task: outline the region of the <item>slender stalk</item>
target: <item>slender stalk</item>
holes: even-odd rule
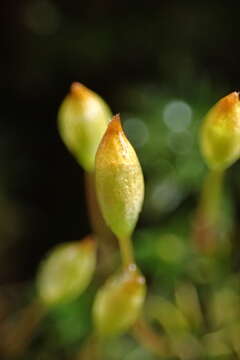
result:
[[[221,199],[224,172],[222,171],[212,171],[214,170],[210,171],[205,181],[201,201],[201,205],[203,208],[207,213],[209,218],[209,222],[216,223],[219,219],[220,208],[219,207]]]
[[[156,333],[154,329],[143,319],[139,319],[135,325],[132,330],[132,334],[141,345],[148,350],[154,355],[162,358],[163,356],[165,357],[170,355],[170,351],[168,343],[166,337],[164,337]]]
[[[29,345],[35,332],[39,326],[42,319],[46,313],[46,308],[41,305],[38,300],[34,300],[34,301],[21,310],[17,315],[17,322],[12,323],[11,319],[3,323],[0,328],[1,344],[1,352],[6,356],[14,356],[14,357],[23,355],[26,349]]]
[[[99,269],[98,273],[105,277],[112,272],[114,265],[114,261],[115,259],[113,255],[116,247],[116,242],[113,234],[106,224],[102,216],[100,208],[98,202],[95,187],[95,179],[94,172],[85,172],[85,188],[87,205],[88,209],[88,213],[92,229],[94,233],[97,237],[99,241],[98,243],[100,256],[99,257],[98,269]]]
[[[95,234],[102,239],[109,239],[113,236],[109,229],[106,225],[101,213],[98,203],[97,196],[96,197],[95,183],[94,172],[85,172],[85,185],[86,197],[88,209],[89,216],[92,228]]]
[[[85,180],[86,196],[88,208],[89,215],[91,223],[93,230],[100,240],[100,245],[102,248],[103,253],[106,253],[109,247],[111,251],[114,236],[106,225],[101,213],[98,202],[96,194],[95,185],[94,173],[85,172]],[[129,264],[134,263],[133,249],[131,241],[129,238],[120,238],[119,241],[120,250],[122,259],[124,266],[128,266]],[[109,260],[109,256],[105,256],[105,261]]]
[[[100,360],[103,358],[102,353],[102,345],[103,345],[100,340],[95,334],[91,334],[86,340],[85,342],[82,346],[79,352],[74,357],[72,360]]]
[[[121,256],[124,267],[128,267],[131,264],[135,263],[134,256],[133,248],[132,243],[130,238],[119,238],[119,243]]]
[[[210,254],[216,250],[219,235],[220,213],[222,192],[224,173],[223,171],[211,170],[207,175],[203,185],[202,191],[198,208],[196,214],[193,231],[193,239],[195,244],[201,252]]]

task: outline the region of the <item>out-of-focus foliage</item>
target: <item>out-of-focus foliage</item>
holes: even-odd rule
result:
[[[124,127],[131,141],[136,148],[145,173],[146,183],[145,216],[149,218],[162,216],[173,212],[181,203],[198,189],[203,178],[204,170],[204,166],[200,156],[198,142],[198,130],[201,118],[203,116],[205,104],[198,104],[199,98],[191,99],[191,102],[178,97],[170,96],[157,88],[153,88],[144,87],[138,89],[132,90],[133,101],[135,101],[132,113],[123,114],[123,118],[125,118]]]
[[[205,101],[199,105],[196,101],[170,97],[157,89],[142,88],[129,91],[129,112],[121,114],[124,120],[124,128],[139,155],[145,177],[147,193],[141,225],[134,235],[134,245],[138,264],[147,278],[148,288],[148,296],[145,308],[145,316],[167,342],[169,352],[167,358],[195,359],[197,357],[214,359],[218,356],[230,356],[232,349],[239,353],[237,334],[240,325],[239,306],[239,280],[232,266],[230,234],[233,230],[233,208],[232,199],[228,191],[224,193],[222,212],[222,240],[227,244],[217,256],[206,256],[198,253],[191,237],[193,219],[196,205],[192,199],[199,193],[206,170],[200,155],[198,145],[198,130],[202,114],[207,106]],[[42,321],[33,339],[24,356],[34,360],[40,357],[52,359],[59,357],[65,359],[77,354],[91,332],[92,327],[91,310],[99,279],[97,278],[92,286],[74,302],[53,308]],[[155,359],[159,358],[139,343],[135,337],[124,335],[117,339],[110,339],[105,347],[105,359],[113,360],[128,359]]]
[[[71,82],[80,81],[101,94],[115,113],[120,112],[124,129],[136,151],[143,169],[146,189],[144,207],[134,238],[136,261],[147,280],[148,292],[144,314],[166,345],[167,355],[158,356],[141,342],[137,333],[128,333],[105,344],[104,360],[204,359],[233,359],[240,356],[239,341],[240,324],[239,303],[239,219],[240,171],[238,163],[226,173],[221,211],[221,251],[214,256],[199,254],[192,240],[193,220],[203,181],[207,172],[199,150],[199,129],[202,118],[211,106],[221,97],[239,87],[239,52],[238,43],[239,12],[236,6],[227,7],[216,0],[209,2],[159,2],[156,7],[140,1],[122,2],[72,2],[48,0],[30,0],[25,2],[2,2],[2,22],[4,36],[1,71],[2,96],[0,130],[0,281],[0,358],[26,360],[65,360],[74,359],[85,346],[93,328],[91,313],[95,294],[104,281],[100,272],[84,294],[70,303],[58,305],[43,316],[38,305],[30,307],[35,295],[34,276],[40,260],[54,244],[82,238],[89,230],[87,218],[82,171],[64,147],[57,132],[56,118],[58,108]],[[24,343],[22,355],[14,355],[20,343]],[[119,263],[117,251],[111,255],[117,267]],[[20,279],[28,283],[17,284]]]

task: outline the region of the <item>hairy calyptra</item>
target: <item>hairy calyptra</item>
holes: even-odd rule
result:
[[[237,160],[240,155],[240,101],[238,92],[233,92],[224,97],[213,106],[207,114],[204,120],[202,128],[200,141],[203,155],[209,167],[214,170],[224,170]]]
[[[58,121],[59,131],[63,141],[67,147],[74,156],[85,171],[91,172],[94,168],[95,156],[97,148],[111,118],[111,111],[107,105],[101,97],[81,84],[76,82],[71,85],[70,93],[65,98],[60,108],[58,116]]]
[[[142,171],[135,151],[126,137],[123,131],[120,120],[120,115],[115,115],[109,125],[97,150],[95,167],[96,187],[97,194],[101,210],[104,218],[107,224],[118,238],[126,238],[131,236],[137,221],[142,206],[144,194],[144,183]]]

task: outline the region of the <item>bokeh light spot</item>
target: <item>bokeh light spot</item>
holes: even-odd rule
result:
[[[174,132],[181,132],[186,130],[189,126],[191,122],[192,118],[192,110],[190,106],[185,102],[180,100],[176,101],[172,101],[170,102],[164,107],[163,112],[163,120],[166,125],[169,129],[170,130]]]
[[[177,207],[181,200],[183,195],[181,190],[178,184],[171,179],[166,179],[161,182],[155,185],[152,190],[151,197],[151,204],[154,210],[159,212],[166,213],[173,210]]]
[[[171,151],[177,154],[186,154],[192,151],[193,145],[194,140],[192,134],[188,131],[183,131],[180,133],[172,133],[174,132],[169,133],[167,137],[166,136],[167,144],[167,145]]]
[[[141,147],[147,143],[149,139],[149,133],[148,129],[146,125],[142,120],[135,118],[128,118],[124,123],[124,128],[130,141],[132,142],[133,146],[139,148]]]

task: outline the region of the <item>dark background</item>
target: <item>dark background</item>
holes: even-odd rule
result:
[[[65,148],[58,134],[56,123],[58,108],[72,81],[80,81],[101,95],[115,112],[137,112],[138,101],[133,89],[151,89],[156,88],[175,97],[187,99],[190,103],[193,99],[205,99],[206,109],[220,97],[231,91],[239,88],[239,64],[240,60],[239,39],[239,7],[217,1],[113,1],[59,1],[32,0],[28,1],[1,1],[1,56],[0,169],[0,233],[1,237],[0,258],[0,282],[5,283],[31,279],[43,254],[55,243],[80,238],[89,231],[83,188],[83,172]],[[152,224],[149,218],[142,216],[140,226]]]

